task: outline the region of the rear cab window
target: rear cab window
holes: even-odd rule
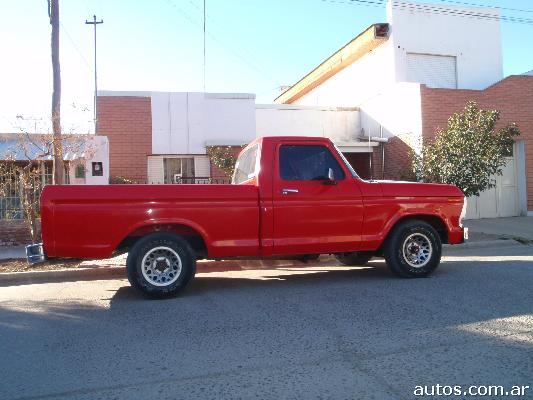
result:
[[[345,173],[333,155],[328,147],[321,145],[281,145],[279,151],[279,167],[280,179],[288,181],[303,181],[322,180],[327,179],[329,167],[333,170],[334,176],[336,180],[343,180],[345,177]]]
[[[257,173],[257,164],[258,148],[258,144],[255,144],[243,152],[238,158],[236,162],[233,176],[232,180],[232,184],[240,184],[245,183],[251,180],[256,177]]]

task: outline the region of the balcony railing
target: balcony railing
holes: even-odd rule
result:
[[[229,178],[224,178],[202,177],[198,177],[194,176],[196,177],[183,177],[176,179],[175,183],[178,184],[227,184],[231,183],[231,179]]]

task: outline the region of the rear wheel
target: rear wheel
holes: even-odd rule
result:
[[[188,242],[178,236],[168,233],[153,233],[137,241],[130,251],[127,258],[127,275],[131,285],[151,297],[168,297],[176,294],[184,288],[194,276],[196,268],[196,260]]]
[[[387,265],[394,273],[402,277],[411,278],[428,276],[438,267],[441,258],[442,248],[440,237],[432,226],[422,221],[413,220],[402,223],[396,227],[385,243],[384,254]]]
[[[341,263],[348,266],[358,266],[365,265],[375,254],[371,252],[351,252],[349,253],[341,253],[335,254],[335,258]]]

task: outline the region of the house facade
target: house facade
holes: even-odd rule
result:
[[[462,110],[469,100],[477,100],[481,107],[501,109],[501,122],[517,122],[522,132],[502,176],[496,177],[497,187],[469,200],[467,218],[479,218],[533,214],[533,160],[531,116],[533,111],[532,91],[533,75],[503,77],[499,11],[492,8],[421,4],[392,0],[387,3],[387,22],[373,24],[279,95],[273,104],[256,104],[254,95],[225,93],[98,92],[99,131],[110,138],[110,177],[123,177],[142,183],[185,183],[224,182],[229,179],[208,158],[207,149],[212,146],[229,146],[234,153],[258,135],[300,135],[329,137],[333,140],[362,178],[407,179],[411,174],[410,151],[419,151],[422,141],[433,137],[437,129],[445,127],[447,119],[453,112]]]
[[[0,197],[0,245],[28,244],[30,239],[29,232],[25,222],[20,198],[15,186],[21,184],[15,177],[17,166],[24,167],[29,160],[35,160],[34,164],[35,178],[34,186],[39,190],[46,185],[53,183],[53,163],[51,155],[43,156],[43,148],[51,145],[51,136],[39,134],[5,133],[0,135],[0,162],[7,174],[0,176],[1,183],[7,183],[4,195]],[[105,136],[85,135],[64,135],[62,140],[65,178],[65,184],[109,184],[108,140]]]
[[[533,214],[533,143],[531,120],[533,105],[530,94],[533,83],[531,73],[503,78],[499,13],[495,8],[470,7],[408,3],[402,1],[390,0],[387,5],[387,22],[372,25],[350,42],[281,94],[275,101],[281,104],[350,106],[360,109],[361,137],[383,136],[389,140],[382,152],[382,177],[400,180],[410,168],[410,150],[418,151],[422,142],[434,137],[435,131],[446,126],[447,118],[454,112],[462,110],[469,100],[478,101],[481,107],[501,110],[501,122],[516,122],[523,133],[516,141],[514,150],[501,177],[495,177],[497,187],[469,199],[467,218],[485,218]]]
[[[348,158],[354,161],[362,175],[367,177],[369,156],[380,143],[360,139],[360,113],[356,107],[338,107],[262,104],[255,104],[255,95],[232,93],[181,93],[159,92],[114,92],[102,91],[97,94],[99,131],[109,139],[110,168],[111,180],[125,180],[151,184],[172,183],[226,183],[230,179],[212,163],[207,153],[209,147],[228,147],[235,155],[257,136],[298,135],[330,137]]]

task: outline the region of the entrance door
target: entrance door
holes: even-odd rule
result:
[[[508,157],[507,162],[502,172],[502,176],[495,176],[496,183],[495,187],[482,192],[479,196],[472,196],[468,198],[468,204],[467,208],[466,219],[494,218],[515,216],[519,215],[518,196],[517,171],[515,157]]]
[[[362,196],[356,180],[347,169],[342,167],[342,163],[336,151],[324,145],[306,144],[281,144],[277,150],[277,164],[274,170],[273,204],[274,210],[274,254],[298,254],[354,251],[360,240],[363,215]],[[335,185],[327,181],[328,171],[331,167],[335,178]]]

